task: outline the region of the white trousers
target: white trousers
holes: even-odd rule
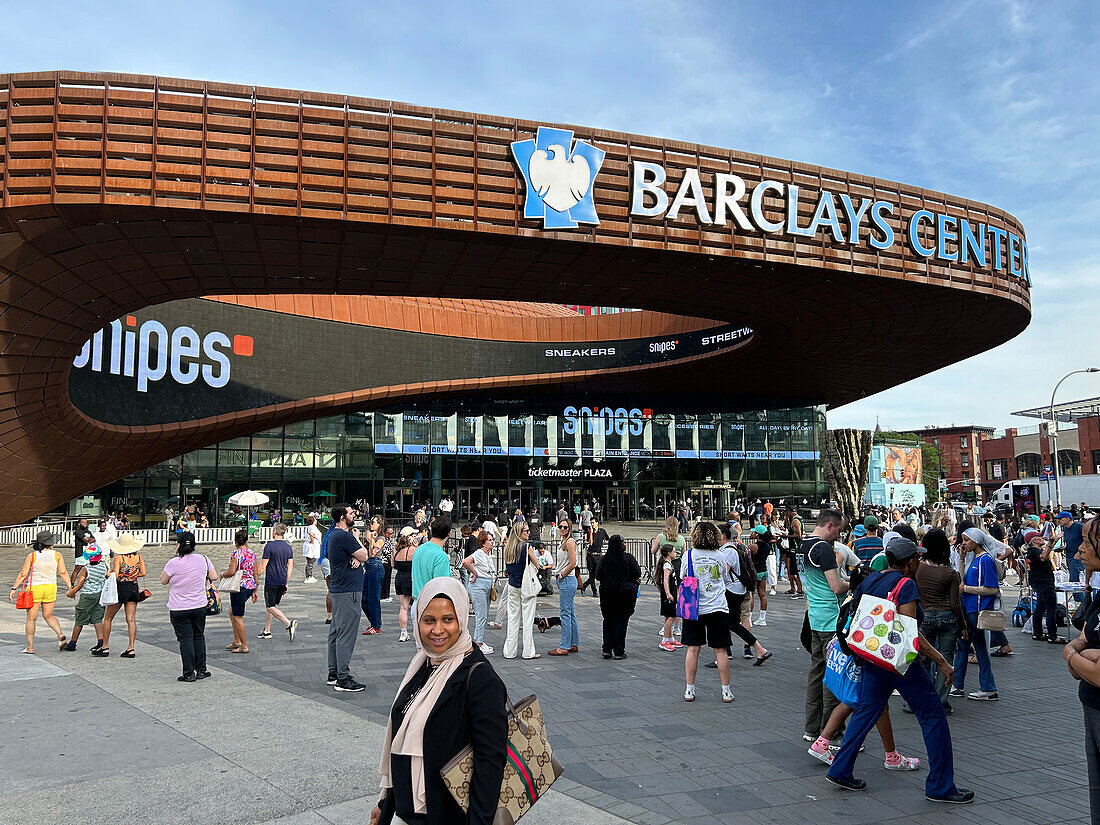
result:
[[[537,596],[523,598],[520,588],[509,587],[507,593],[507,635],[503,653],[505,658],[516,658],[522,632],[523,649],[522,656],[528,659],[536,654],[533,635],[533,628]]]

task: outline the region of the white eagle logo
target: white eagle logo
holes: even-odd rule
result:
[[[549,151],[536,150],[531,157],[528,168],[531,183],[544,203],[555,211],[564,212],[576,206],[587,193],[593,177],[589,164],[583,156],[576,155],[570,160],[567,151],[560,143],[548,146]]]

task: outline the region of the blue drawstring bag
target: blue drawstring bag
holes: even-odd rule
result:
[[[862,670],[859,660],[843,651],[835,638],[828,643],[824,684],[840,702],[852,708],[858,707],[862,675]]]

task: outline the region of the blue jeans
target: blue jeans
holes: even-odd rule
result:
[[[863,664],[859,704],[848,721],[841,749],[836,755],[828,772],[829,777],[841,779],[853,779],[854,764],[860,747],[888,704],[892,692],[896,689],[913,711],[922,731],[929,759],[929,771],[926,781],[926,795],[935,798],[944,798],[956,792],[953,775],[953,753],[948,725],[944,709],[926,669],[915,662],[903,677],[870,664]]]
[[[954,611],[931,609],[925,611],[924,621],[920,625],[921,632],[932,646],[936,648],[947,661],[953,661],[955,654],[955,649],[958,630],[956,617]],[[924,663],[934,681],[934,688],[942,703],[947,704],[947,686],[945,675],[931,659],[926,659]]]
[[[1068,564],[1069,580],[1073,582],[1079,582],[1083,578],[1085,567],[1078,554],[1077,554],[1068,559]],[[1080,603],[1083,599],[1083,594],[1076,592],[1073,596],[1074,601]]]
[[[366,562],[364,581],[364,586],[362,598],[362,610],[372,627],[380,630],[382,625],[381,596],[381,587],[384,576],[384,566],[380,559],[372,558]]]
[[[574,601],[577,590],[577,582],[575,574],[571,573],[566,577],[558,582],[559,602],[559,610],[561,621],[561,639],[560,648],[567,649],[574,646],[579,647],[579,630],[574,608]]]
[[[957,643],[957,650],[954,661],[955,676],[954,687],[960,689],[964,688],[968,656],[972,644],[978,661],[979,671],[979,686],[982,691],[988,691],[992,692],[997,690],[985,638],[985,632],[977,628],[978,613],[967,613],[967,640],[959,639]]]
[[[472,636],[474,643],[479,645],[483,643],[490,603],[490,594],[493,582],[491,578],[480,574],[476,580],[467,583],[467,589],[474,609],[475,621]]]

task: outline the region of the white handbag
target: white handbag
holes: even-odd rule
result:
[[[536,596],[541,592],[542,586],[538,576],[538,568],[534,565],[529,560],[523,572],[521,588],[521,597],[526,599]]]
[[[915,618],[897,613],[896,600],[901,587],[911,579],[902,577],[886,599],[866,594],[862,595],[848,627],[846,642],[854,654],[861,659],[904,676],[911,664],[919,659],[919,626]]]
[[[101,606],[110,606],[118,603],[117,581],[114,573],[112,572],[107,574],[101,592],[99,602]]]
[[[219,578],[214,586],[220,592],[239,593],[241,589],[241,585],[243,574],[243,570],[239,569],[232,577],[226,578]]]

